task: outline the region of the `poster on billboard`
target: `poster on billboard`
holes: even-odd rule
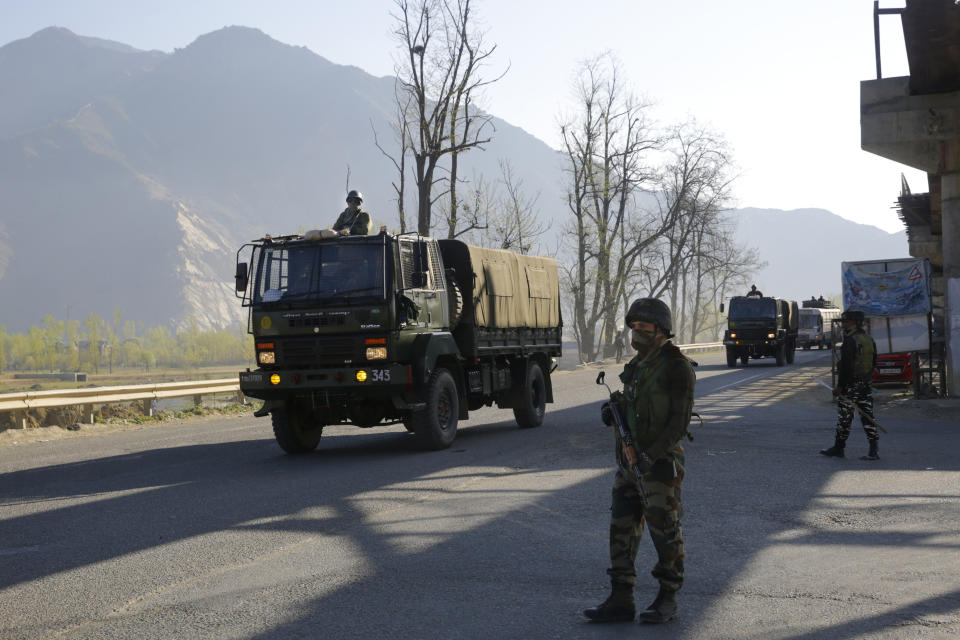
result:
[[[867,318],[886,317],[884,318],[924,315],[931,312],[930,275],[929,261],[923,257],[905,259],[852,262],[841,262],[841,276],[844,310],[861,310]]]

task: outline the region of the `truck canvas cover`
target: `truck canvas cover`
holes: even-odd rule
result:
[[[469,259],[468,272],[473,274],[473,291],[463,291],[464,297],[470,299],[474,312],[474,321],[477,327],[493,329],[520,328],[554,328],[560,325],[559,282],[557,263],[552,258],[518,255],[508,251],[467,246]]]

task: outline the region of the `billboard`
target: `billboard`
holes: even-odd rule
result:
[[[926,258],[908,258],[910,259],[846,262],[841,262],[841,275],[844,310],[861,310],[867,318],[913,316],[931,313],[930,265]]]

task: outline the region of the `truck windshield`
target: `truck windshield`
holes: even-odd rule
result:
[[[731,299],[729,315],[729,319],[750,319],[763,318],[765,319],[776,318],[776,304],[774,299],[770,298],[751,298],[741,297]]]
[[[251,263],[257,268],[253,286],[252,299],[255,304],[282,302],[320,301],[327,302],[374,296],[382,299],[384,295],[383,245],[338,243],[331,245],[257,246]]]
[[[799,319],[801,329],[815,329],[819,328],[819,313],[804,313],[801,311]]]

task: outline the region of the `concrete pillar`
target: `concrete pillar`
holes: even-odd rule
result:
[[[203,406],[203,402],[202,395],[198,394],[193,396],[193,402],[195,407],[201,407]]]
[[[86,404],[82,406],[82,412],[80,422],[87,424],[94,424],[94,405],[90,404]]]
[[[142,411],[143,415],[151,418],[154,414],[153,407],[153,399],[145,399],[141,401]]]
[[[942,214],[943,270],[945,289],[945,315],[946,361],[948,394],[952,397],[960,397],[960,169],[941,174],[942,204]]]
[[[14,427],[18,429],[27,429],[27,412],[23,410],[19,411],[13,411]]]

